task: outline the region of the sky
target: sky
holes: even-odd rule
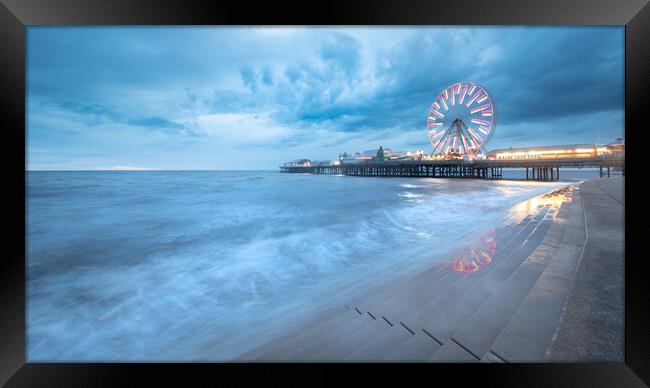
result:
[[[496,127],[487,149],[580,143],[607,143],[624,134],[624,26],[576,27],[252,27],[37,27],[27,27],[27,170],[160,170],[277,169],[282,162],[303,158],[315,160],[336,159],[340,153],[377,149],[380,145],[395,150],[431,150],[426,127],[428,108],[441,90],[461,80],[480,84],[489,92],[495,105]]]

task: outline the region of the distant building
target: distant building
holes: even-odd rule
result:
[[[379,149],[371,150],[366,150],[361,154],[357,153],[358,156],[355,156],[355,159],[370,160],[385,160],[394,153],[389,149],[384,149],[381,145]]]
[[[381,145],[377,151],[376,156],[376,160],[380,161],[384,161],[386,156],[385,154],[382,146]]]
[[[338,161],[326,160],[312,160],[310,163],[311,166],[316,167],[321,166],[321,167],[325,166],[329,166],[337,164]]]
[[[582,158],[593,157],[611,154],[611,149],[606,146],[599,146],[595,144],[572,144],[568,145],[547,146],[501,149],[491,151],[486,154],[486,159],[499,160],[541,159],[570,158]]]
[[[625,151],[625,147],[624,138],[622,137],[618,137],[614,142],[610,143],[605,146],[610,152],[612,155],[619,156],[624,156]]]
[[[392,160],[421,160],[423,159],[425,155],[424,150],[419,150],[417,151],[395,151],[391,153],[389,158]]]
[[[374,151],[364,151],[363,153],[357,152],[356,151],[354,159],[359,160],[369,160],[374,159],[376,152],[376,151],[372,150]]]
[[[289,167],[307,167],[311,166],[311,160],[307,159],[299,159],[284,163],[284,166]]]

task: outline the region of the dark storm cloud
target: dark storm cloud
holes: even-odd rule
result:
[[[28,30],[28,97],[32,139],[41,146],[73,144],[42,128],[102,128],[105,132],[126,125],[167,135],[155,145],[164,150],[167,144],[182,144],[190,159],[199,143],[187,139],[199,136],[225,152],[244,147],[240,136],[228,135],[228,131],[246,131],[246,144],[260,154],[291,147],[315,150],[348,145],[371,148],[386,138],[401,142],[393,148],[426,146],[425,122],[429,105],[442,89],[458,81],[478,82],[489,91],[496,107],[496,129],[489,148],[542,143],[588,142],[623,135],[624,31],[623,27],[338,28],[55,28],[35,27]],[[85,142],[93,139],[93,131],[83,131]],[[140,143],[133,136],[129,145]],[[156,154],[156,149],[147,149],[148,154]]]

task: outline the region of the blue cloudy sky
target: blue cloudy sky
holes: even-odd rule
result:
[[[428,28],[198,27],[29,27],[28,32],[27,169],[275,169],[282,162],[303,157],[315,159],[335,159],[339,153],[369,150],[381,146],[402,150],[431,149],[426,134],[426,113],[435,96],[445,87],[461,80],[479,83],[489,91],[496,105],[497,127],[487,149],[533,145],[608,142],[624,133],[624,27],[523,27]]]

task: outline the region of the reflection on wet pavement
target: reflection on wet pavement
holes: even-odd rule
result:
[[[496,229],[494,228],[479,238],[479,242],[468,248],[465,252],[461,253],[460,257],[453,262],[451,266],[456,272],[474,272],[490,264],[496,252]]]
[[[471,244],[452,262],[451,267],[454,271],[463,273],[474,272],[489,265],[497,251],[496,232],[496,228],[493,228],[478,238],[477,242]],[[559,209],[563,202],[571,202],[571,196],[566,194],[574,189],[570,185],[527,200],[517,205],[512,209],[514,218],[520,220],[544,207],[550,208],[544,219],[555,219]]]

